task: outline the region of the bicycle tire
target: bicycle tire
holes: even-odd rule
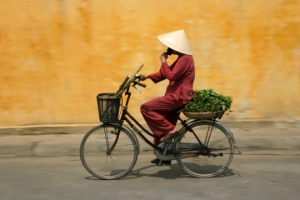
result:
[[[94,176],[101,179],[110,180],[121,178],[129,173],[135,165],[138,155],[138,150],[139,148],[136,139],[126,129],[122,128],[121,129],[118,140],[115,146],[111,152],[107,153],[109,148],[111,148],[117,138],[116,134],[119,127],[115,124],[103,124],[95,127],[86,133],[81,142],[80,149],[80,158],[83,165],[88,172]]]
[[[205,147],[201,148],[200,144],[192,132],[190,132],[186,129],[181,129],[183,130],[182,135],[184,136],[175,141],[175,145],[176,159],[180,167],[186,172],[191,175],[195,177],[214,177],[219,175],[226,170],[232,161],[234,153],[234,144],[230,135],[224,127],[211,121],[205,120],[200,121],[196,120],[196,121],[189,123],[188,125],[195,133]],[[205,138],[207,134],[209,126],[213,128],[211,132],[210,138],[205,146]]]

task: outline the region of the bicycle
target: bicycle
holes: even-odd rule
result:
[[[140,149],[140,144],[137,135],[141,138],[154,149],[156,156],[160,159],[160,163],[166,160],[177,160],[178,165],[186,172],[192,176],[197,177],[214,177],[220,174],[226,170],[232,161],[235,149],[235,140],[233,135],[229,129],[216,119],[217,116],[210,119],[203,120],[193,119],[182,119],[178,110],[177,117],[182,126],[179,130],[180,136],[171,142],[162,143],[156,146],[142,133],[144,132],[150,137],[156,137],[152,133],[142,126],[128,111],[128,107],[131,96],[130,87],[140,86],[145,88],[147,86],[140,82],[138,73],[143,66],[142,64],[133,75],[126,77],[116,93],[103,93],[98,95],[97,99],[99,111],[99,117],[102,124],[95,127],[88,131],[81,141],[80,150],[80,158],[83,165],[88,172],[94,176],[101,179],[117,179],[126,175],[132,170],[136,163]],[[127,97],[124,106],[123,104],[122,97],[124,92]],[[129,127],[123,123],[126,122]]]

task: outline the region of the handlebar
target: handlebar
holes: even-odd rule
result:
[[[141,83],[138,81],[133,81],[134,83],[134,85],[138,85],[144,88],[146,87],[146,84]]]
[[[140,78],[140,76],[136,74],[140,71],[143,66],[143,65],[144,64],[140,65],[136,71],[135,71],[133,75],[129,76],[128,75],[120,86],[117,92],[115,93],[115,97],[121,97],[124,91],[129,87],[131,83],[134,83],[134,85],[138,85],[145,88],[146,86],[145,84],[141,83],[138,81],[135,80]]]

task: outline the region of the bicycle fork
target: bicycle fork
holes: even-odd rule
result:
[[[120,133],[120,129],[112,131],[109,133],[109,132],[105,126],[104,130],[105,134],[105,138],[104,138],[106,142],[106,153],[107,155],[111,155],[111,153],[116,145],[119,138]],[[116,137],[112,145],[111,146],[110,148],[109,138],[109,134],[111,134],[116,135]]]

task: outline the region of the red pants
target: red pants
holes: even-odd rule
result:
[[[141,105],[141,112],[146,122],[153,133],[156,137],[154,140],[154,144],[156,145],[159,143],[159,139],[160,137],[174,129],[177,121],[177,111],[182,108],[183,108],[184,104],[182,102],[174,100],[171,96],[162,96],[164,97],[159,97],[149,101]]]

